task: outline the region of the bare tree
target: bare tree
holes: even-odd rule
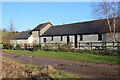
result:
[[[5,28],[1,31],[3,32],[7,32],[9,31]]]
[[[11,33],[12,31],[13,33],[14,27],[13,23],[11,23],[9,28]]]
[[[102,2],[100,2],[94,5],[93,14],[93,15],[99,19],[106,19],[106,23],[107,23],[110,34],[110,37],[112,41],[116,41],[115,35],[116,33],[116,28],[118,27],[116,27],[118,20],[117,22],[118,17],[117,19],[118,13],[118,6],[117,8],[118,4],[117,0],[113,0],[110,2],[107,1],[109,0],[102,0]]]
[[[15,27],[13,23],[14,22],[11,22],[9,28],[9,38],[8,36],[9,43],[10,41],[15,35],[14,30],[15,32]]]

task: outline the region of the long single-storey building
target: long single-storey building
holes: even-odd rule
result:
[[[21,33],[16,36],[11,40],[10,41],[11,44],[31,44],[48,43],[73,43],[75,46],[76,49],[78,47],[78,43],[81,42],[108,42],[112,41],[112,39],[110,35],[110,31],[108,25],[106,21],[106,19],[102,19],[104,20],[98,20],[82,22],[67,24],[54,26],[49,22],[40,24],[32,30],[28,31],[21,32]],[[116,28],[115,33],[116,33],[115,35],[116,41],[120,42],[120,22],[119,24],[120,19],[118,16],[116,19]],[[113,24],[112,20],[110,23]]]

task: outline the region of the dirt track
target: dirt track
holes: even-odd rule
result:
[[[43,65],[51,65],[55,67],[56,69],[65,71],[71,73],[75,74],[81,77],[88,78],[118,78],[118,65],[112,65],[100,64],[92,63],[88,63],[77,61],[63,60],[57,59],[45,58],[33,56],[18,54],[11,53],[5,52],[3,52],[3,58],[6,57],[20,62],[26,64],[32,64],[40,66]]]

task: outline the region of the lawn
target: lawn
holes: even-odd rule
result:
[[[36,56],[43,57],[54,58],[68,60],[78,61],[87,62],[97,63],[106,64],[118,64],[118,57],[116,56],[106,56],[96,55],[83,53],[79,53],[79,54],[75,52],[61,52],[47,51],[40,50],[40,51],[35,52],[24,50],[8,50],[4,49],[3,51],[5,51],[15,53],[24,54]]]

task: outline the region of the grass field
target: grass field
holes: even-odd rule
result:
[[[87,62],[97,63],[106,64],[118,64],[118,57],[116,56],[107,56],[95,55],[91,54],[79,53],[80,54],[73,52],[60,52],[46,51],[41,50],[36,52],[29,51],[23,50],[8,50],[4,49],[3,51],[5,51],[15,53],[24,54],[36,56],[43,57],[54,58],[68,60],[78,61]]]
[[[2,37],[8,37],[9,32],[2,32]]]

